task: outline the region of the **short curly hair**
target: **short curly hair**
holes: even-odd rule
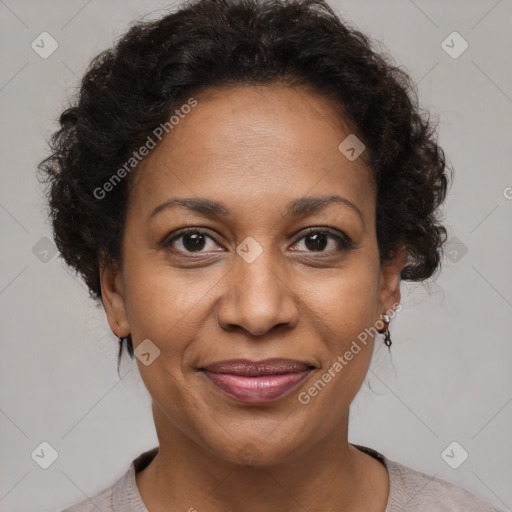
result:
[[[105,184],[157,127],[165,123],[182,99],[214,86],[272,84],[279,82],[292,86],[304,85],[335,100],[359,139],[365,144],[377,191],[376,230],[381,264],[402,247],[409,258],[401,273],[402,280],[425,281],[438,270],[447,233],[439,220],[439,207],[445,198],[449,182],[444,152],[437,144],[436,127],[418,104],[416,87],[407,73],[396,66],[388,55],[373,48],[374,41],[340,18],[324,0],[188,0],[179,9],[155,20],[138,21],[110,48],[97,55],[91,62],[73,102],[60,116],[60,126],[49,142],[51,153],[37,168],[48,185],[49,214],[57,247],[66,263],[75,269],[88,286],[91,296],[102,303],[99,268],[101,262],[114,265],[122,264],[122,242],[128,194],[136,169],[110,192],[108,201],[100,200],[94,191]],[[126,341],[128,351],[133,359],[132,339],[129,335]],[[123,350],[120,339],[119,360]]]

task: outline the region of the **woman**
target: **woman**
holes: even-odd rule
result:
[[[403,466],[373,449],[348,443],[349,408],[366,375],[376,341],[391,345],[389,324],[400,307],[400,281],[424,281],[437,272],[446,231],[436,216],[450,182],[444,154],[436,142],[432,125],[422,117],[408,76],[372,50],[369,38],[343,24],[322,0],[268,1],[198,0],[156,21],[135,24],[114,47],[96,57],[84,77],[77,101],[60,116],[61,127],[52,140],[52,153],[39,167],[46,180],[55,241],[65,261],[79,272],[94,296],[104,307],[110,327],[136,363],[150,395],[159,446],[139,456],[120,480],[66,511],[304,511],[491,511],[496,509],[458,486]]]

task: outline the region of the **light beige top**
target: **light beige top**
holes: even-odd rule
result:
[[[475,495],[454,484],[412,469],[390,459],[373,449],[358,445],[352,445],[381,462],[387,469],[390,481],[390,488],[387,506],[384,512],[504,512],[487,503]],[[135,473],[145,468],[151,462],[158,450],[158,446],[143,453],[133,460],[127,472],[116,482],[89,499],[84,500],[60,512],[128,512],[149,512],[141,498],[136,484]]]

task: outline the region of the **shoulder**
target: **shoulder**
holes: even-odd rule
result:
[[[61,511],[62,512],[97,512],[99,509],[103,512],[109,512],[114,511],[113,496],[113,491],[116,484],[114,484],[104,489],[94,496],[90,498],[87,498]]]
[[[453,483],[422,472],[385,458],[386,465],[390,476],[390,494],[387,512],[392,512],[404,509],[413,512],[419,511],[446,512],[502,512],[476,495]]]
[[[457,485],[445,480],[427,474],[402,464],[385,456],[376,450],[362,445],[354,444],[352,445],[371,456],[386,466],[388,472],[390,483],[388,501],[385,512],[505,512],[488,503],[478,496]]]
[[[141,470],[151,461],[158,451],[158,446],[141,454],[133,460],[127,471],[113,484],[105,488],[91,498],[87,498],[61,511],[64,512],[148,512],[141,498],[136,485],[135,474],[137,471]]]

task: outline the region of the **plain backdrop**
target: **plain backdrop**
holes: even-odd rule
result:
[[[379,42],[417,82],[421,105],[439,118],[439,141],[456,173],[444,210],[450,240],[440,276],[429,287],[402,282],[403,310],[391,321],[391,355],[378,337],[369,375],[351,409],[350,441],[378,449],[389,458],[460,485],[507,511],[512,509],[512,233],[511,112],[512,108],[511,1],[337,0],[330,2],[337,12]],[[117,341],[108,326],[103,310],[96,307],[84,284],[64,264],[55,252],[41,187],[36,178],[36,165],[46,154],[46,142],[92,56],[114,43],[136,17],[150,13],[155,17],[177,4],[162,1],[110,0],[27,1],[1,0],[0,128],[1,160],[0,223],[2,236],[0,270],[0,511],[54,512],[96,493],[119,478],[137,455],[157,444],[148,395],[133,362],[125,355],[119,379],[116,369]],[[441,454],[454,441],[456,458],[466,451],[469,456],[456,470],[449,466]],[[57,459],[45,470],[36,462],[38,450],[51,450],[46,443],[55,449]],[[46,31],[59,47],[44,59],[30,44],[45,37],[47,52],[53,44]],[[467,41],[468,47],[460,56],[452,57]]]

